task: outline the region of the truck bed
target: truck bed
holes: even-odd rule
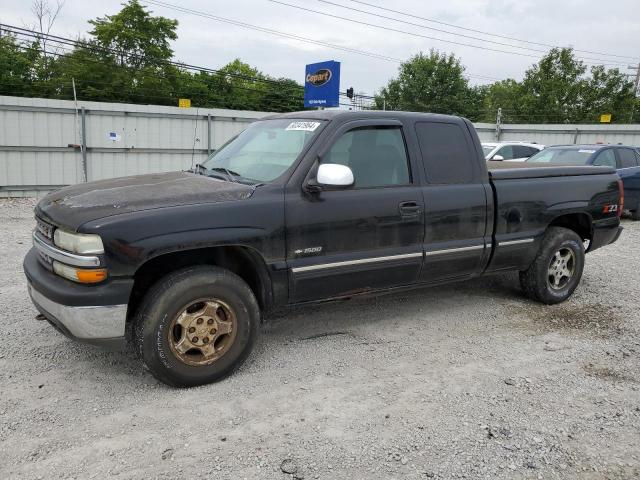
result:
[[[615,173],[615,168],[604,166],[573,166],[555,165],[551,166],[541,163],[518,162],[498,161],[488,161],[487,168],[491,179],[499,180],[506,179],[519,179],[536,178],[591,175],[610,174]]]

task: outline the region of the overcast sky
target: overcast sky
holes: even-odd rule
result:
[[[525,70],[542,54],[534,50],[547,50],[545,46],[523,43],[428,21],[419,17],[479,31],[543,44],[569,46],[582,50],[607,54],[577,53],[583,57],[604,59],[602,63],[623,63],[620,68],[628,72],[627,65],[635,60],[612,55],[640,57],[640,24],[638,20],[638,0],[449,0],[445,1],[417,0],[361,0],[375,7],[350,0],[330,0],[334,5],[318,0],[278,0],[292,5],[332,14],[339,19],[263,0],[167,0],[168,3],[208,14],[316,40],[403,60],[416,53],[433,48],[460,56],[472,83],[486,83],[488,79],[521,78]],[[286,76],[303,82],[304,64],[333,59],[342,62],[341,91],[352,85],[357,92],[374,93],[397,74],[397,61],[374,58],[257,31],[143,2],[154,14],[179,19],[178,38],[173,45],[176,59],[216,69],[237,57],[274,77]],[[88,32],[87,19],[119,12],[122,0],[67,0],[51,33],[73,37]],[[34,22],[29,0],[0,0],[0,22],[21,26]],[[348,22],[346,18],[431,37],[479,46],[475,48]],[[416,24],[411,25],[358,12],[354,8]],[[467,37],[475,37],[534,49],[525,50]],[[489,49],[516,51],[532,57],[496,52]],[[392,9],[412,16],[376,9],[376,6]],[[445,30],[453,34],[439,32],[432,29]]]

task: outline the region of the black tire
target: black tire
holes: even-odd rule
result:
[[[570,229],[559,227],[550,227],[544,234],[540,248],[533,262],[527,270],[520,272],[520,283],[526,295],[535,300],[547,304],[556,304],[562,302],[571,296],[579,283],[583,272],[585,257],[584,246],[581,237]],[[555,285],[554,280],[562,275],[558,272],[565,269],[572,271],[571,275],[562,276],[562,281]],[[560,258],[570,257],[570,264],[563,267]],[[555,261],[561,262],[553,274],[550,274],[551,269],[556,267]],[[556,258],[556,253],[562,256]]]
[[[260,316],[258,304],[249,286],[238,276],[228,270],[211,266],[195,266],[172,272],[161,279],[149,289],[135,315],[133,327],[133,341],[137,351],[145,366],[157,379],[166,384],[176,387],[191,387],[211,383],[222,379],[229,375],[243,363],[249,355],[258,336]],[[224,354],[210,364],[197,366],[185,363],[175,351],[175,345],[171,343],[170,336],[176,327],[175,321],[190,303],[197,304],[199,299],[217,299],[225,304],[234,315],[234,334]]]
[[[630,212],[631,214],[631,218],[635,221],[636,221],[640,220],[640,205],[638,205],[638,207],[634,210]]]

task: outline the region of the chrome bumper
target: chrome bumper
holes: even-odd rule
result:
[[[47,298],[39,292],[29,283],[28,290],[33,303],[44,316],[52,323],[60,328],[64,334],[78,340],[88,341],[113,339],[124,337],[127,311],[127,305],[91,306],[68,306],[57,303]]]

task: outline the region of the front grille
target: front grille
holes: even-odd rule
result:
[[[36,230],[45,238],[52,242],[53,242],[53,235],[54,227],[40,219],[41,218],[36,217]]]

